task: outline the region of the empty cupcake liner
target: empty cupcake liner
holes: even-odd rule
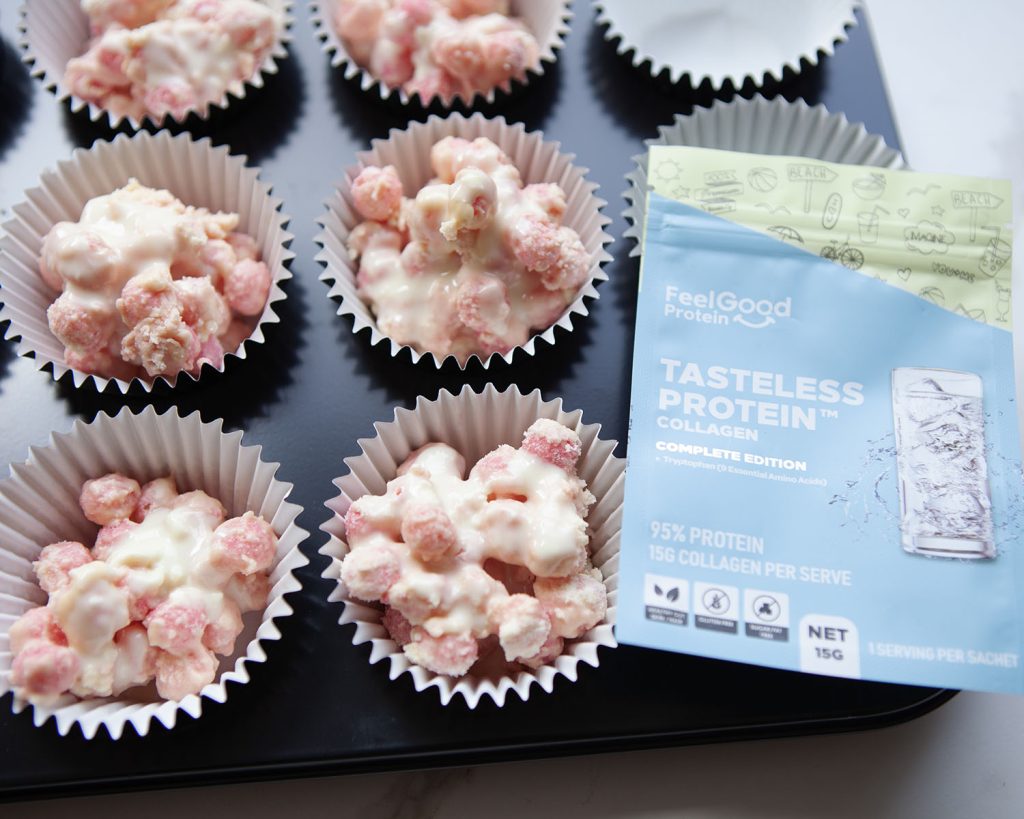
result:
[[[484,94],[477,92],[467,100],[460,92],[448,105],[435,96],[423,100],[418,92],[410,96],[404,89],[387,86],[354,60],[336,30],[333,20],[341,0],[315,0],[311,4],[311,17],[317,37],[323,42],[322,49],[329,55],[331,67],[342,69],[345,80],[357,80],[363,92],[378,93],[381,99],[396,100],[404,106],[415,100],[424,107],[435,103],[447,108],[460,101],[469,108],[481,101],[488,104],[494,103],[499,90],[509,95],[516,87],[528,84],[532,78],[542,76],[547,65],[557,62],[557,52],[563,47],[572,15],[569,0],[511,0],[510,8],[511,16],[522,18],[540,46],[539,68],[528,70],[525,81],[516,80],[493,89]]]
[[[245,359],[247,345],[264,342],[263,325],[280,322],[273,305],[287,298],[280,284],[292,276],[284,264],[295,255],[286,247],[293,237],[284,229],[289,219],[280,212],[281,200],[271,196],[271,187],[259,179],[259,168],[247,167],[245,155],[230,155],[227,146],[214,147],[208,137],[195,142],[188,134],[173,136],[164,130],[154,135],[144,131],[130,136],[120,134],[111,142],[97,141],[90,149],[76,149],[69,160],[59,161],[56,170],[44,171],[39,186],[26,192],[25,201],[13,207],[14,217],[0,226],[0,321],[9,320],[6,338],[19,337],[18,353],[34,357],[40,370],[51,364],[54,378],[59,380],[70,370],[76,388],[91,379],[100,392],[111,382],[123,393],[134,384],[149,392],[159,380],[173,386],[183,377],[196,381],[212,364],[205,363],[199,373],[126,380],[72,370],[64,363],[64,347],[50,331],[45,310],[56,297],[39,276],[39,261],[44,238],[52,226],[59,221],[78,221],[85,204],[94,197],[110,193],[134,177],[149,187],[167,189],[186,204],[240,214],[238,230],[253,235],[272,274],[272,285],[267,302],[250,337],[232,353],[224,355]]]
[[[314,239],[323,249],[315,258],[326,265],[320,279],[331,284],[329,298],[341,297],[338,315],[353,315],[353,333],[369,328],[371,346],[388,339],[392,357],[408,348],[414,363],[429,355],[438,369],[451,356],[441,357],[431,352],[420,352],[381,333],[370,307],[358,296],[356,282],[357,266],[351,259],[346,244],[350,231],[363,221],[353,204],[350,184],[364,167],[394,165],[405,187],[405,195],[412,196],[433,177],[429,161],[430,147],[445,136],[458,136],[470,140],[484,136],[498,145],[521,171],[523,183],[556,182],[565,191],[568,206],[562,223],[577,231],[591,258],[590,276],[556,323],[532,336],[526,343],[503,354],[494,353],[485,360],[474,354],[459,366],[464,370],[474,360],[487,368],[496,358],[509,363],[519,348],[534,356],[538,339],[554,345],[556,328],[572,331],[574,315],[588,315],[585,299],[600,297],[594,283],[608,280],[600,265],[612,258],[603,248],[614,240],[604,229],[612,221],[601,212],[607,203],[595,195],[599,187],[586,179],[587,169],[573,164],[574,154],[560,153],[560,143],[543,141],[543,132],[527,132],[522,124],[509,124],[501,117],[489,119],[478,113],[468,117],[455,113],[444,118],[432,116],[424,123],[414,123],[404,130],[392,130],[387,139],[373,140],[370,150],[357,154],[358,164],[346,168],[345,175],[326,204],[328,212],[317,221],[323,229]]]
[[[205,698],[223,703],[228,697],[227,682],[249,683],[248,664],[266,661],[263,643],[282,639],[276,621],[293,613],[283,595],[301,589],[294,570],[309,563],[298,548],[308,534],[294,523],[302,508],[287,501],[292,485],[276,479],[277,464],[261,461],[261,447],[242,445],[242,432],[224,433],[221,421],[203,423],[197,411],[183,418],[173,409],[160,416],[151,406],[136,416],[125,408],[115,416],[101,414],[91,423],[76,421],[70,432],[52,434],[48,446],[32,447],[27,462],[12,466],[10,477],[0,482],[0,530],[5,534],[0,549],[0,696],[10,691],[11,654],[8,640],[9,628],[25,610],[46,603],[46,594],[38,587],[31,563],[45,545],[66,539],[92,544],[98,527],[86,520],[77,503],[83,481],[116,470],[141,482],[173,474],[181,491],[200,489],[219,499],[232,517],[251,510],[270,522],[279,538],[276,562],[270,574],[272,587],[265,611],[244,616],[245,629],[237,640],[235,654],[222,659],[217,680],[179,701],[161,700],[150,688],[129,690],[120,697],[78,700],[70,696],[55,706],[33,706],[15,695],[12,705],[15,714],[30,707],[37,727],[54,718],[59,735],[66,735],[77,725],[88,740],[94,737],[102,725],[113,739],[118,739],[129,722],[141,737],[147,734],[154,719],[172,729],[180,712],[199,718]]]
[[[737,98],[729,102],[717,102],[709,108],[699,108],[689,115],[677,115],[673,124],[660,127],[658,137],[644,141],[646,145],[691,146],[758,154],[800,156],[837,163],[900,169],[905,164],[901,153],[887,145],[882,137],[868,132],[862,124],[849,122],[843,113],[831,113],[822,105],[810,106],[802,100],[791,102],[778,98],[772,100],[756,97],[750,100]],[[624,213],[629,224],[623,235],[635,241],[629,255],[640,256],[649,187],[647,176],[648,153],[632,157],[637,167],[625,176],[630,185],[623,195],[629,204]]]
[[[116,114],[74,95],[65,87],[64,78],[67,61],[86,52],[90,40],[89,19],[81,7],[80,0],[24,0],[21,10],[20,39],[24,62],[30,66],[31,75],[41,80],[46,88],[54,93],[59,102],[70,101],[71,110],[76,113],[86,107],[90,120],[96,122],[106,116],[112,130],[126,122],[134,131],[149,125],[161,126],[168,122],[180,124],[185,122],[167,114],[158,121],[148,114],[141,119]],[[291,39],[290,28],[293,22],[291,11],[294,0],[259,0],[264,4],[283,13],[284,21],[278,41],[254,75],[239,87],[227,91],[218,101],[208,104],[202,109],[189,112],[204,120],[209,117],[211,108],[227,109],[233,99],[245,98],[248,87],[263,88],[266,75],[277,74],[278,62],[288,56],[286,45]]]
[[[437,687],[442,705],[461,695],[471,710],[485,697],[502,707],[510,690],[526,701],[534,684],[549,694],[559,675],[575,682],[580,662],[599,666],[598,646],[617,647],[613,631],[617,593],[625,460],[613,454],[617,442],[600,439],[600,424],[583,424],[581,411],[564,412],[560,399],[545,401],[538,390],[525,395],[513,386],[501,393],[489,384],[478,394],[466,385],[458,395],[442,390],[436,400],[418,399],[414,410],[396,409],[393,421],[375,423],[376,437],[358,440],[362,454],[344,460],[350,472],[334,481],[340,493],[326,504],[333,517],[320,527],[331,539],[319,552],[332,559],[323,576],[339,583],[328,599],[346,604],[339,624],[355,624],[354,645],[371,642],[370,664],[389,660],[391,680],[408,672],[417,691]],[[344,515],[354,500],[366,494],[383,494],[399,466],[412,451],[430,442],[447,442],[465,456],[467,468],[502,443],[518,447],[527,428],[538,418],[554,419],[577,431],[584,446],[577,470],[597,499],[588,516],[593,563],[602,573],[609,597],[609,608],[604,620],[577,640],[566,642],[565,651],[551,664],[497,679],[441,676],[411,662],[381,624],[382,607],[350,598],[340,575],[342,560],[349,551],[345,541]]]
[[[846,29],[857,24],[855,12],[861,0],[776,0],[767,4],[745,0],[642,0],[596,0],[597,24],[606,27],[605,40],[616,43],[616,51],[638,68],[647,65],[653,78],[665,73],[673,84],[688,76],[694,88],[708,80],[715,90],[729,84],[738,89],[750,78],[759,87],[770,79],[781,80],[785,69],[800,73],[802,59],[814,67],[822,56],[831,56],[837,43],[847,40]]]

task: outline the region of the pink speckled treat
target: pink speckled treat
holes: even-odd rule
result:
[[[355,333],[368,329],[372,345],[386,340],[395,356],[408,350],[414,363],[425,357],[439,367],[450,358],[463,368],[511,362],[516,355],[536,355],[539,342],[554,344],[562,331],[572,330],[576,317],[588,313],[587,299],[597,297],[596,283],[606,278],[600,265],[609,258],[603,246],[611,242],[595,187],[559,146],[504,120],[454,114],[444,118],[432,117],[373,143],[346,172],[320,221],[325,230],[315,238],[325,249],[317,258],[327,265],[321,279],[333,282],[329,295],[342,298],[338,313],[353,315]]]
[[[46,311],[51,332],[65,347],[65,361],[83,371],[123,378],[134,370],[141,375],[172,377],[183,371],[196,372],[205,360],[220,366],[233,314],[251,321],[263,311],[271,286],[271,272],[264,262],[237,256],[230,242],[239,216],[186,206],[166,190],[154,190],[132,180],[124,187],[88,201],[78,222],[58,222],[44,238],[39,275],[50,287],[59,281],[62,292]],[[251,237],[234,240],[239,247],[248,248]],[[110,521],[89,517],[101,525]]]
[[[337,516],[323,528],[334,537],[322,551],[336,560],[325,574],[340,581],[336,598],[347,602],[343,622],[357,623],[355,642],[374,641],[372,660],[388,656],[394,677],[406,670],[412,674],[417,689],[438,686],[444,703],[460,692],[472,708],[485,695],[501,704],[510,689],[524,697],[534,681],[549,691],[556,674],[574,677],[578,660],[595,661],[596,644],[614,645],[609,624],[615,600],[607,579],[613,577],[621,486],[622,467],[588,427],[579,426],[578,419],[539,403],[539,395],[499,394],[490,386],[479,396],[467,387],[459,397],[443,392],[436,402],[419,401],[414,412],[399,410],[393,423],[376,425],[378,437],[363,445],[364,455],[350,462],[354,473],[336,482],[344,494],[328,505]],[[378,473],[369,464],[397,463],[393,472]],[[582,476],[594,481],[592,494]]]
[[[242,627],[241,613],[267,605],[267,571],[275,560],[278,539],[267,522],[250,512],[223,522],[223,505],[199,490],[179,495],[174,480],[168,476],[141,485],[124,475],[113,473],[84,482],[79,501],[86,519],[102,525],[92,552],[80,542],[62,541],[43,548],[33,566],[41,588],[50,596],[45,606],[28,609],[10,628],[13,661],[11,681],[16,695],[38,705],[52,704],[69,693],[81,698],[117,696],[129,688],[155,680],[160,697],[179,700],[214,681],[219,655],[230,655]]]
[[[357,79],[367,92],[377,86],[382,97],[395,97],[404,104],[417,99],[422,105],[452,106],[458,101],[471,105],[479,98],[493,103],[499,92],[510,93],[515,86],[525,85],[557,59],[571,16],[568,0],[313,0],[313,22],[335,67],[342,67],[346,78]]]
[[[244,97],[250,86],[261,87],[266,73],[276,72],[276,60],[284,58],[291,0],[25,0],[23,11],[23,44],[34,66],[33,72],[63,100],[69,98],[74,112],[87,107],[92,120],[107,116],[113,128],[126,121],[136,130],[144,123],[183,122],[189,115],[208,117],[211,107],[227,107],[231,97]]]
[[[396,341],[442,358],[452,355],[464,364],[470,356],[503,355],[524,344],[536,332],[548,329],[565,311],[589,277],[593,259],[574,230],[560,223],[565,195],[556,185],[528,194],[517,168],[499,147],[486,138],[445,137],[432,147],[430,157],[435,179],[410,198],[402,198],[402,184],[394,166],[364,168],[352,183],[351,193],[356,210],[366,220],[351,232],[347,250],[359,262],[358,293],[371,306],[380,328]]]
[[[495,88],[508,88],[512,80],[525,80],[527,70],[539,69],[541,48],[535,37],[521,20],[509,16],[509,0],[335,0],[332,24],[352,58],[388,87],[402,88],[409,94],[418,93],[424,101],[438,96],[445,105],[449,104],[457,94],[468,100],[476,93],[485,94]]]
[[[68,374],[76,386],[149,391],[161,381],[172,386],[224,368],[226,357],[245,358],[252,345],[263,341],[263,326],[278,320],[274,304],[286,297],[279,284],[291,276],[284,264],[294,255],[284,246],[291,237],[283,228],[286,219],[256,168],[246,167],[246,159],[183,133],[173,137],[167,130],[96,141],[90,149],[77,149],[54,170],[43,170],[38,186],[29,190],[0,227],[0,326],[7,321],[7,338],[18,338],[18,353],[34,358],[37,367],[51,369],[56,380]]]

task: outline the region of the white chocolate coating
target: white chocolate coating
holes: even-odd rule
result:
[[[225,521],[221,504],[201,491],[178,495],[172,479],[155,480],[134,493],[138,504],[102,528],[92,555],[83,558],[81,543],[58,543],[45,548],[33,568],[52,590],[47,607],[30,610],[12,626],[12,682],[17,694],[35,703],[53,702],[66,692],[81,697],[117,696],[127,689],[156,679],[159,695],[177,700],[212,681],[218,662],[215,655],[231,654],[242,625],[241,613],[265,605],[267,592],[266,571],[272,562],[277,542],[268,524],[251,514]],[[81,504],[92,512],[117,508],[112,499],[128,479],[117,474],[87,482]],[[235,571],[239,561],[248,568],[243,572]]]
[[[450,354],[463,363],[472,355],[503,354],[526,343],[532,333],[550,327],[565,311],[589,276],[591,260],[577,233],[559,223],[565,210],[565,195],[556,184],[523,185],[519,172],[497,145],[482,137],[471,142],[450,136],[433,146],[430,160],[438,178],[420,189],[412,199],[400,196],[401,185],[393,168],[365,168],[352,184],[355,207],[368,219],[350,233],[349,251],[359,262],[358,293],[369,303],[381,331],[398,342],[443,358]],[[383,204],[380,194],[389,178],[389,201]]]
[[[197,370],[204,360],[220,367],[224,352],[237,349],[229,344],[233,311],[249,324],[265,303],[270,287],[270,272],[264,263],[251,259],[234,231],[239,216],[187,206],[167,191],[147,188],[133,179],[122,188],[88,201],[78,222],[57,222],[44,239],[40,270],[44,282],[63,292],[47,311],[51,331],[65,345],[67,363],[83,371],[131,379],[142,367],[150,377]],[[234,293],[244,285],[244,304]]]
[[[342,578],[353,597],[388,605],[386,620],[403,630],[396,638],[412,660],[437,673],[462,675],[473,665],[481,642],[496,636],[508,662],[548,662],[561,651],[561,638],[575,638],[601,620],[606,610],[605,587],[590,564],[585,516],[594,499],[574,470],[580,443],[575,433],[552,421],[540,420],[527,431],[521,449],[502,446],[480,460],[466,477],[463,458],[447,444],[428,444],[408,457],[383,496],[364,496],[353,503],[345,519],[350,552],[342,564]],[[562,592],[556,619],[540,597],[530,595],[535,578],[550,578]],[[575,450],[566,458],[562,442],[575,442]]]
[[[120,0],[82,0],[82,7],[90,19],[94,37],[86,53],[69,61],[64,78],[72,93],[115,114],[140,119],[148,113],[160,121],[166,113],[181,120],[191,111],[204,111],[210,103],[220,102],[228,92],[241,96],[244,82],[255,75],[281,33],[284,22],[281,13],[255,0],[148,0],[130,4]]]

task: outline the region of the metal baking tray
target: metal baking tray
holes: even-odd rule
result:
[[[947,701],[954,692],[811,676],[633,648],[601,649],[599,669],[583,666],[577,683],[560,678],[549,696],[535,688],[528,703],[511,696],[503,709],[486,700],[473,713],[459,700],[442,707],[434,690],[416,694],[409,675],[389,682],[386,663],[368,664],[369,646],[353,647],[351,628],[337,625],[341,605],[325,602],[333,584],[319,577],[327,560],[318,555],[332,479],[345,471],[342,459],[357,452],[356,439],[373,434],[372,422],[391,419],[394,408],[469,382],[478,390],[487,381],[561,397],[625,449],[638,261],[628,258],[629,242],[617,237],[600,296],[572,334],[558,333],[556,344],[487,371],[415,365],[352,333],[351,319],[337,317],[314,258],[315,221],[341,172],[370,141],[427,114],[385,103],[343,79],[321,51],[303,4],[297,4],[290,55],[264,89],[191,130],[248,155],[284,200],[297,253],[279,323],[246,361],[232,360],[223,375],[206,373],[201,384],[126,398],[56,382],[16,353],[14,342],[0,342],[0,464],[19,463],[52,432],[67,430],[74,419],[149,404],[225,419],[226,428],[245,430],[245,442],[262,444],[264,458],[281,462],[279,477],[296,484],[292,499],[305,508],[298,522],[312,533],[304,547],[313,562],[300,572],[305,588],[291,599],[297,614],[282,622],[283,640],[268,645],[268,662],[251,667],[251,684],[232,687],[225,705],[206,700],[201,720],[182,715],[173,731],[155,724],[144,739],[127,730],[123,739],[59,737],[53,722],[35,729],[29,712],[12,715],[9,695],[0,700],[0,799],[448,765],[868,728],[909,720]],[[521,92],[488,109],[562,142],[600,185],[615,236],[623,236],[624,176],[656,126],[715,99],[709,88],[672,87],[635,69],[604,40],[590,5],[580,2],[558,65]],[[6,7],[0,21],[0,219],[40,174],[71,151],[113,134],[56,103],[20,62],[16,15]],[[899,146],[866,19],[862,18],[833,56],[767,87],[765,93],[823,103]]]

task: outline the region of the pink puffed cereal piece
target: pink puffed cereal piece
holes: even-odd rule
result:
[[[402,237],[399,231],[389,226],[373,221],[367,221],[359,224],[350,233],[347,242],[349,253],[354,260],[372,249],[391,249],[398,253],[402,248]]]
[[[243,629],[243,624],[239,607],[229,599],[225,599],[220,614],[217,619],[207,625],[203,634],[202,641],[203,645],[217,654],[228,656],[233,653],[236,639]]]
[[[273,19],[256,5],[226,4],[212,4],[215,9],[215,18],[237,48],[245,49],[259,55],[272,47],[276,38],[276,30]],[[251,69],[244,73],[243,78],[248,78],[252,73]],[[198,0],[204,4],[208,4],[209,0]]]
[[[356,598],[370,602],[378,601],[388,592],[401,575],[401,565],[399,553],[393,546],[385,544],[366,548],[357,548],[346,555],[342,563],[341,577],[349,591]]]
[[[227,236],[226,241],[234,251],[235,255],[238,260],[257,260],[259,256],[259,249],[255,239],[251,236],[245,233],[237,232],[232,232]]]
[[[513,661],[534,656],[539,652],[551,633],[551,623],[540,602],[527,594],[514,594],[505,598],[497,600],[488,607],[488,618],[498,635],[500,644],[508,661]]]
[[[101,375],[106,378],[119,378],[125,381],[130,381],[137,375],[137,368],[132,364],[123,360],[119,355],[115,355],[106,350],[85,352],[80,352],[67,348],[65,352],[64,359],[67,366],[85,373],[91,373]]]
[[[167,310],[172,309],[180,304],[170,272],[152,265],[151,267],[129,279],[116,302],[117,309],[122,319],[128,327],[133,327],[143,320]]]
[[[334,20],[335,26],[339,34],[343,37],[355,40],[373,40],[377,38],[383,16],[389,5],[388,0],[340,0],[337,5]]]
[[[582,452],[581,442],[576,432],[557,422],[549,419],[538,419],[529,427],[524,435],[522,450],[552,464],[568,471],[573,470]]]
[[[92,550],[93,558],[97,560],[107,560],[115,546],[132,530],[139,525],[131,520],[123,519],[101,527],[97,535]]]
[[[496,143],[486,137],[479,137],[457,152],[453,167],[456,174],[464,168],[476,168],[492,174],[502,168],[514,167],[510,158]]]
[[[466,674],[478,658],[478,643],[472,636],[447,634],[440,637],[434,637],[419,627],[412,629],[409,642],[402,648],[411,661],[435,673],[457,677]]]
[[[271,286],[271,274],[265,262],[243,259],[237,263],[224,282],[224,295],[232,310],[244,316],[256,316],[261,314],[266,304]]]
[[[454,28],[440,36],[434,41],[431,54],[435,63],[453,76],[464,81],[472,82],[481,77],[485,69],[484,41],[476,33],[459,28]]]
[[[403,647],[411,641],[412,624],[394,607],[386,607],[382,619],[382,624],[385,628],[392,639],[397,643],[399,647]]]
[[[157,606],[145,619],[145,623],[149,640],[152,645],[174,655],[185,655],[200,647],[204,631],[208,624],[208,619],[205,611],[197,607],[173,602],[168,600]]]
[[[541,283],[550,290],[574,290],[582,285],[587,279],[590,267],[590,256],[578,235],[570,227],[560,226],[557,231],[560,250],[557,262],[545,271],[541,271]]]
[[[515,456],[516,450],[507,444],[503,444],[484,456],[473,466],[470,474],[486,484],[491,480],[508,472],[512,460]]]
[[[396,32],[397,37],[378,40],[374,45],[371,54],[369,64],[370,72],[386,86],[394,88],[400,86],[412,77],[414,71],[411,50],[404,42],[412,40],[412,26],[401,32]]]
[[[93,560],[93,556],[85,546],[79,542],[63,541],[46,546],[41,552],[37,560],[32,564],[41,588],[49,594],[55,593],[68,584],[72,570]]]
[[[382,168],[371,166],[364,168],[353,181],[351,190],[355,207],[365,219],[383,222],[397,216],[401,203],[403,191],[402,183],[394,166],[389,165]]]
[[[172,376],[180,372],[193,370],[202,345],[195,331],[184,322],[179,307],[170,310],[160,311],[140,321],[122,340],[121,353],[125,360],[142,366],[150,377],[161,375]]]
[[[485,274],[477,274],[464,278],[456,292],[455,301],[457,313],[460,321],[478,334],[489,334],[493,328],[504,326],[511,313],[511,305],[506,284],[498,277]]]
[[[114,316],[106,309],[77,298],[71,291],[64,291],[47,309],[47,319],[49,327],[54,336],[65,346],[78,351],[87,352],[101,350],[108,344],[113,327]]]
[[[537,669],[544,665],[552,663],[557,657],[561,655],[564,649],[564,640],[552,631],[538,652],[534,656],[526,658],[520,658],[519,662],[533,669]]]
[[[86,518],[92,522],[102,526],[121,520],[130,518],[141,496],[141,489],[137,481],[117,473],[110,473],[102,477],[85,481],[78,501]]]
[[[495,32],[483,40],[483,49],[482,76],[477,79],[477,84],[485,83],[496,86],[505,86],[510,80],[523,78],[528,68],[536,65],[539,57],[537,42],[531,35],[519,28],[512,27],[505,30]]]
[[[273,565],[277,547],[277,538],[270,524],[252,512],[248,510],[244,515],[230,519],[218,526],[214,532],[210,553],[211,564],[220,569],[247,574],[268,569]]]
[[[174,291],[180,301],[183,321],[194,329],[200,339],[204,340],[221,335],[226,331],[231,320],[231,312],[226,300],[215,288],[211,280],[205,277],[188,277],[173,282]]]
[[[201,367],[204,363],[208,363],[215,368],[219,369],[223,367],[224,353],[223,347],[219,340],[216,336],[210,336],[207,340],[202,343],[197,361],[197,368]]]
[[[603,583],[589,574],[582,573],[565,578],[538,578],[534,585],[534,593],[550,617],[554,634],[569,639],[577,638],[601,621],[607,611],[607,591]]]
[[[29,642],[13,659],[10,681],[23,697],[37,699],[53,699],[69,690],[77,678],[80,668],[80,662],[76,653],[70,648],[39,640]]]
[[[45,606],[41,606],[27,610],[11,626],[8,633],[10,651],[16,655],[30,642],[38,640],[63,646],[67,646],[67,638],[57,622],[52,610]]]
[[[157,690],[160,696],[166,699],[175,701],[180,700],[189,695],[199,693],[204,686],[214,681],[218,665],[217,657],[207,649],[201,647],[181,657],[162,651],[157,653],[155,663],[155,671]]]
[[[157,592],[137,592],[132,590],[130,583],[133,573],[138,570],[128,569],[128,573],[120,585],[124,587],[128,593],[128,608],[129,616],[132,621],[143,622],[163,601],[163,597]]]
[[[190,111],[199,108],[199,100],[195,90],[185,79],[171,76],[151,88],[147,89],[143,95],[144,108],[158,120],[168,114],[176,119],[184,119]]]
[[[410,582],[404,577],[400,576],[381,598],[383,602],[397,609],[414,624],[421,624],[441,610],[446,592],[450,591],[448,580],[439,574],[427,575],[426,582]]]
[[[225,595],[235,601],[242,613],[261,610],[266,607],[271,587],[269,577],[260,571],[249,575],[235,574],[229,579],[224,591]]]
[[[552,220],[560,223],[565,213],[567,205],[565,193],[559,185],[552,183],[537,183],[527,185],[523,188],[523,193],[526,199],[534,203]]]
[[[403,540],[418,558],[428,562],[440,559],[457,546],[457,535],[455,527],[451,520],[440,505],[421,503],[408,506],[404,511],[401,529]]]
[[[469,141],[459,137],[449,136],[438,141],[432,146],[430,154],[431,167],[440,181],[447,184],[453,183],[456,173],[456,159],[469,145]]]
[[[163,477],[148,482],[142,485],[140,497],[131,519],[137,523],[141,522],[150,511],[155,508],[170,508],[178,496],[177,486],[173,477]]]
[[[226,510],[221,502],[200,490],[195,490],[184,493],[173,499],[170,507],[175,509],[186,508],[203,517],[206,523],[211,529],[215,529],[225,521],[226,515]]]

